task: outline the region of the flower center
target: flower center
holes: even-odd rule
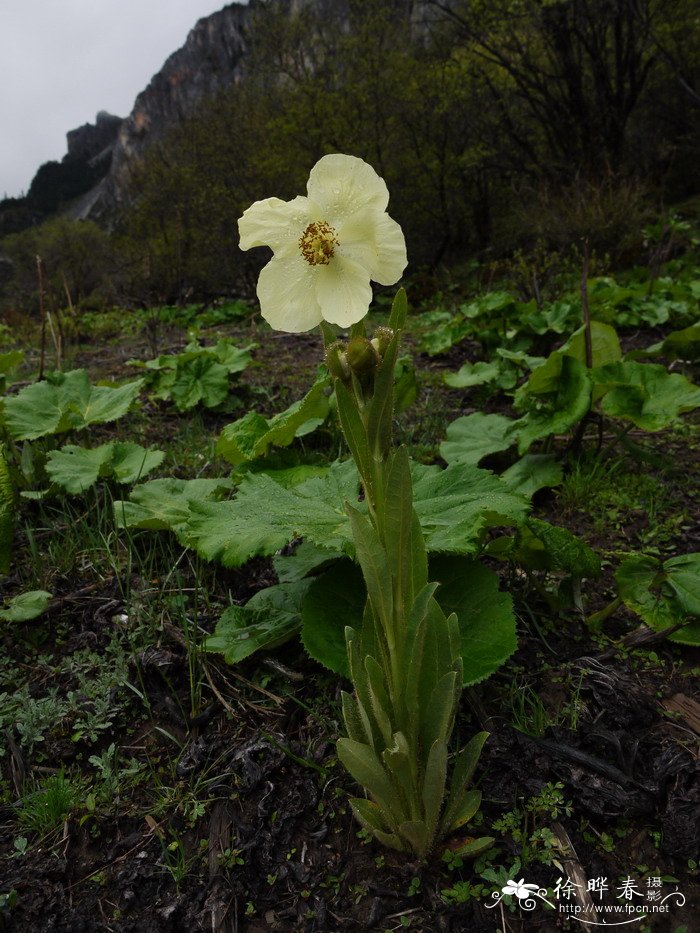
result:
[[[335,230],[324,221],[309,224],[300,238],[299,243],[302,255],[309,265],[328,264],[333,256],[335,248],[338,244]]]

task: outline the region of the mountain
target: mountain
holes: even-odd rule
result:
[[[246,46],[245,38],[246,24],[255,8],[260,5],[259,0],[251,0],[249,5],[231,3],[218,12],[199,20],[189,34],[184,45],[170,56],[145,89],[137,96],[132,112],[120,125],[111,149],[111,165],[104,178],[72,206],[70,213],[73,217],[98,219],[109,213],[122,202],[133,164],[141,158],[146,150],[163,136],[172,125],[194,115],[202,102],[241,79]],[[79,130],[68,134],[69,144],[72,136]]]

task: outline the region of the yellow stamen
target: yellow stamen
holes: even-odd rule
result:
[[[329,263],[334,254],[335,248],[338,244],[335,230],[324,221],[309,223],[299,240],[299,244],[303,257],[310,265],[325,264]]]

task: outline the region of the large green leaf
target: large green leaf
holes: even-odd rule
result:
[[[616,331],[611,325],[597,321],[590,321],[591,337],[592,367],[597,367],[616,362],[620,360],[622,356],[620,342]],[[575,332],[557,353],[575,358],[583,364],[587,365],[586,351],[585,327],[581,327]]]
[[[6,606],[0,609],[0,619],[11,622],[19,622],[30,621],[45,612],[53,595],[49,592],[40,590],[22,593],[14,597],[7,602]]]
[[[316,477],[291,488],[284,488],[264,473],[244,476],[234,500],[223,502],[193,502],[187,526],[187,539],[196,550],[209,560],[219,560],[226,566],[240,566],[252,556],[273,554],[294,538],[304,538],[333,550],[351,551],[351,534],[344,503],[358,501],[359,480],[353,461],[335,464],[321,477]]]
[[[232,606],[225,610],[217,623],[214,633],[205,640],[204,645],[206,650],[223,654],[226,661],[231,664],[237,663],[260,649],[271,649],[289,640],[298,633],[301,622],[301,600],[312,581],[302,580],[294,583],[280,584],[259,591],[243,606]]]
[[[91,385],[86,370],[74,370],[69,372],[52,374],[45,380],[26,387],[16,396],[4,399],[4,419],[11,437],[18,440],[35,439],[51,434],[81,429],[92,423],[103,423],[115,420],[126,414],[139,393],[143,380],[139,380],[117,387]]]
[[[508,489],[495,474],[464,462],[456,462],[445,469],[413,463],[412,470],[415,508],[421,523],[428,551],[442,551],[468,555],[477,551],[482,534],[486,528],[507,525],[520,525],[531,505],[527,498]]]
[[[226,367],[219,363],[213,357],[201,355],[186,361],[177,367],[176,376],[169,388],[170,397],[180,412],[190,410],[201,402],[205,408],[213,408],[221,404],[229,394],[229,375]]]
[[[302,641],[309,655],[334,672],[346,677],[350,677],[346,650],[345,631],[346,626],[360,630],[367,596],[362,573],[357,565],[346,559],[337,562],[331,569],[314,579],[305,595],[301,608],[302,628]]]
[[[288,446],[296,437],[305,435],[323,422],[328,415],[329,401],[327,396],[329,381],[327,376],[323,376],[314,385],[304,398],[294,403],[285,411],[268,420],[252,410],[242,418],[226,426],[221,433],[216,450],[231,463],[235,465],[261,457],[266,456],[271,446]]]
[[[164,457],[164,452],[156,450],[148,450],[137,444],[128,442],[110,442],[93,449],[84,448],[74,445],[66,445],[59,450],[49,452],[47,456],[46,471],[52,481],[71,494],[80,494],[97,482],[100,477],[105,478],[113,477],[120,483],[134,483],[160,465]]]
[[[476,683],[488,677],[513,654],[517,647],[516,624],[511,595],[499,591],[499,577],[478,561],[451,555],[435,555],[430,560],[429,579],[441,583],[435,597],[447,616],[454,611],[458,619],[463,667],[463,686]]]
[[[124,528],[160,530],[171,530],[181,539],[190,513],[190,501],[201,502],[219,497],[232,488],[232,482],[227,479],[209,479],[203,478],[188,480],[165,478],[153,480],[139,485],[132,490],[128,501],[118,500],[114,502],[114,513],[117,526]]]
[[[485,455],[505,450],[517,441],[512,432],[513,420],[497,414],[485,414],[479,412],[456,419],[447,427],[447,440],[440,444],[440,454],[448,464],[461,462],[476,465]]]
[[[658,558],[636,555],[625,559],[619,566],[615,575],[619,595],[627,607],[639,615],[646,624],[659,631],[687,621],[688,617],[696,619],[670,635],[669,640],[683,644],[700,646],[700,554],[694,553],[671,559],[662,564]]]
[[[248,474],[241,483],[235,499],[223,502],[191,502],[186,535],[188,542],[207,559],[220,561],[226,566],[239,566],[255,555],[272,555],[294,538],[302,538],[334,551],[349,554],[353,552],[351,531],[344,505],[346,501],[365,511],[366,505],[358,500],[359,479],[353,461],[332,464],[326,474],[286,489],[265,474]],[[465,463],[452,464],[446,469],[413,463],[411,467],[415,505],[428,550],[471,554],[478,549],[480,537],[486,527],[520,524],[529,507],[527,498],[509,490],[494,474]]]
[[[671,425],[677,420],[679,415],[700,406],[700,387],[696,386],[681,374],[668,372],[663,365],[625,361],[604,366],[594,370],[592,375],[597,387],[605,392],[602,402],[602,409],[609,416],[632,422],[636,426],[647,431],[658,431]]]
[[[550,436],[564,433],[578,423],[589,410],[591,399],[591,380],[585,365],[575,358],[558,352],[551,355],[542,366],[533,371],[528,382],[517,391],[515,399],[516,408],[528,411],[522,418],[513,424],[513,431],[517,433],[519,452],[524,454],[534,441]]]

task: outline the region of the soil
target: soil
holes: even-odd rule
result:
[[[97,931],[248,931],[468,931],[581,929],[579,922],[540,905],[530,914],[504,901],[494,906],[488,892],[502,885],[484,881],[472,861],[445,860],[442,847],[425,865],[384,849],[360,833],[346,803],[353,784],[335,759],[334,744],[340,731],[340,683],[308,658],[297,641],[231,668],[212,654],[199,660],[200,698],[191,716],[191,685],[186,637],[164,617],[156,643],[133,652],[129,678],[134,689],[117,688],[113,726],[98,742],[76,741],[58,731],[34,757],[20,747],[18,734],[8,734],[9,753],[0,763],[8,792],[0,801],[0,893],[15,892],[0,914],[0,931],[85,933]],[[700,898],[697,864],[700,823],[698,764],[700,653],[641,632],[633,615],[619,609],[594,636],[574,611],[553,612],[548,596],[521,579],[508,579],[520,623],[517,655],[485,684],[466,690],[457,729],[460,745],[481,728],[490,733],[477,774],[483,797],[481,824],[447,841],[452,853],[473,836],[496,836],[490,867],[552,890],[562,878],[608,880],[602,904],[621,904],[615,893],[631,877],[639,888],[625,904],[645,901],[649,879],[658,879],[664,896],[677,889],[686,902],[634,925],[639,930],[690,931]],[[130,577],[126,603],[123,566],[115,577],[87,568],[61,579],[48,617],[0,632],[3,654],[24,668],[38,691],[49,670],[82,649],[106,651],[116,625],[128,626],[155,581]],[[26,781],[65,768],[79,769],[111,744],[143,766],[142,776],[92,810],[83,805],[56,830],[19,849],[16,801]],[[253,398],[255,407],[266,415],[291,402],[313,380],[321,345],[314,337],[278,337],[261,340],[257,367],[243,375],[251,392],[273,370],[274,386]],[[656,435],[652,443],[674,466],[643,465],[669,488],[669,508],[683,513],[683,523],[669,526],[658,546],[664,554],[698,550],[697,449],[676,436]],[[604,555],[634,548],[655,525],[642,508],[621,513],[603,531],[584,510],[563,512],[551,491],[537,497],[535,513],[580,534]],[[527,862],[514,832],[489,829],[493,823],[542,792],[546,784],[560,784],[564,803],[556,815],[540,815],[538,823],[561,841],[552,863]],[[199,629],[213,630],[219,593],[241,601],[275,580],[270,561],[259,559],[239,571],[207,568],[212,605],[197,611]],[[436,361],[418,357],[416,367],[426,375],[423,395],[399,431],[416,439],[436,434],[431,372],[456,368],[449,355]],[[517,729],[517,696],[537,696],[547,721],[538,736]],[[124,376],[126,359],[144,347],[82,358],[104,376]],[[443,422],[480,405],[480,395],[441,390]],[[601,609],[612,597],[611,563],[586,594],[589,606]],[[149,440],[172,436],[182,422],[160,409]],[[231,416],[204,414],[205,428],[215,435]],[[488,410],[507,411],[507,399],[491,399]],[[486,886],[479,897],[468,897],[466,883]]]

